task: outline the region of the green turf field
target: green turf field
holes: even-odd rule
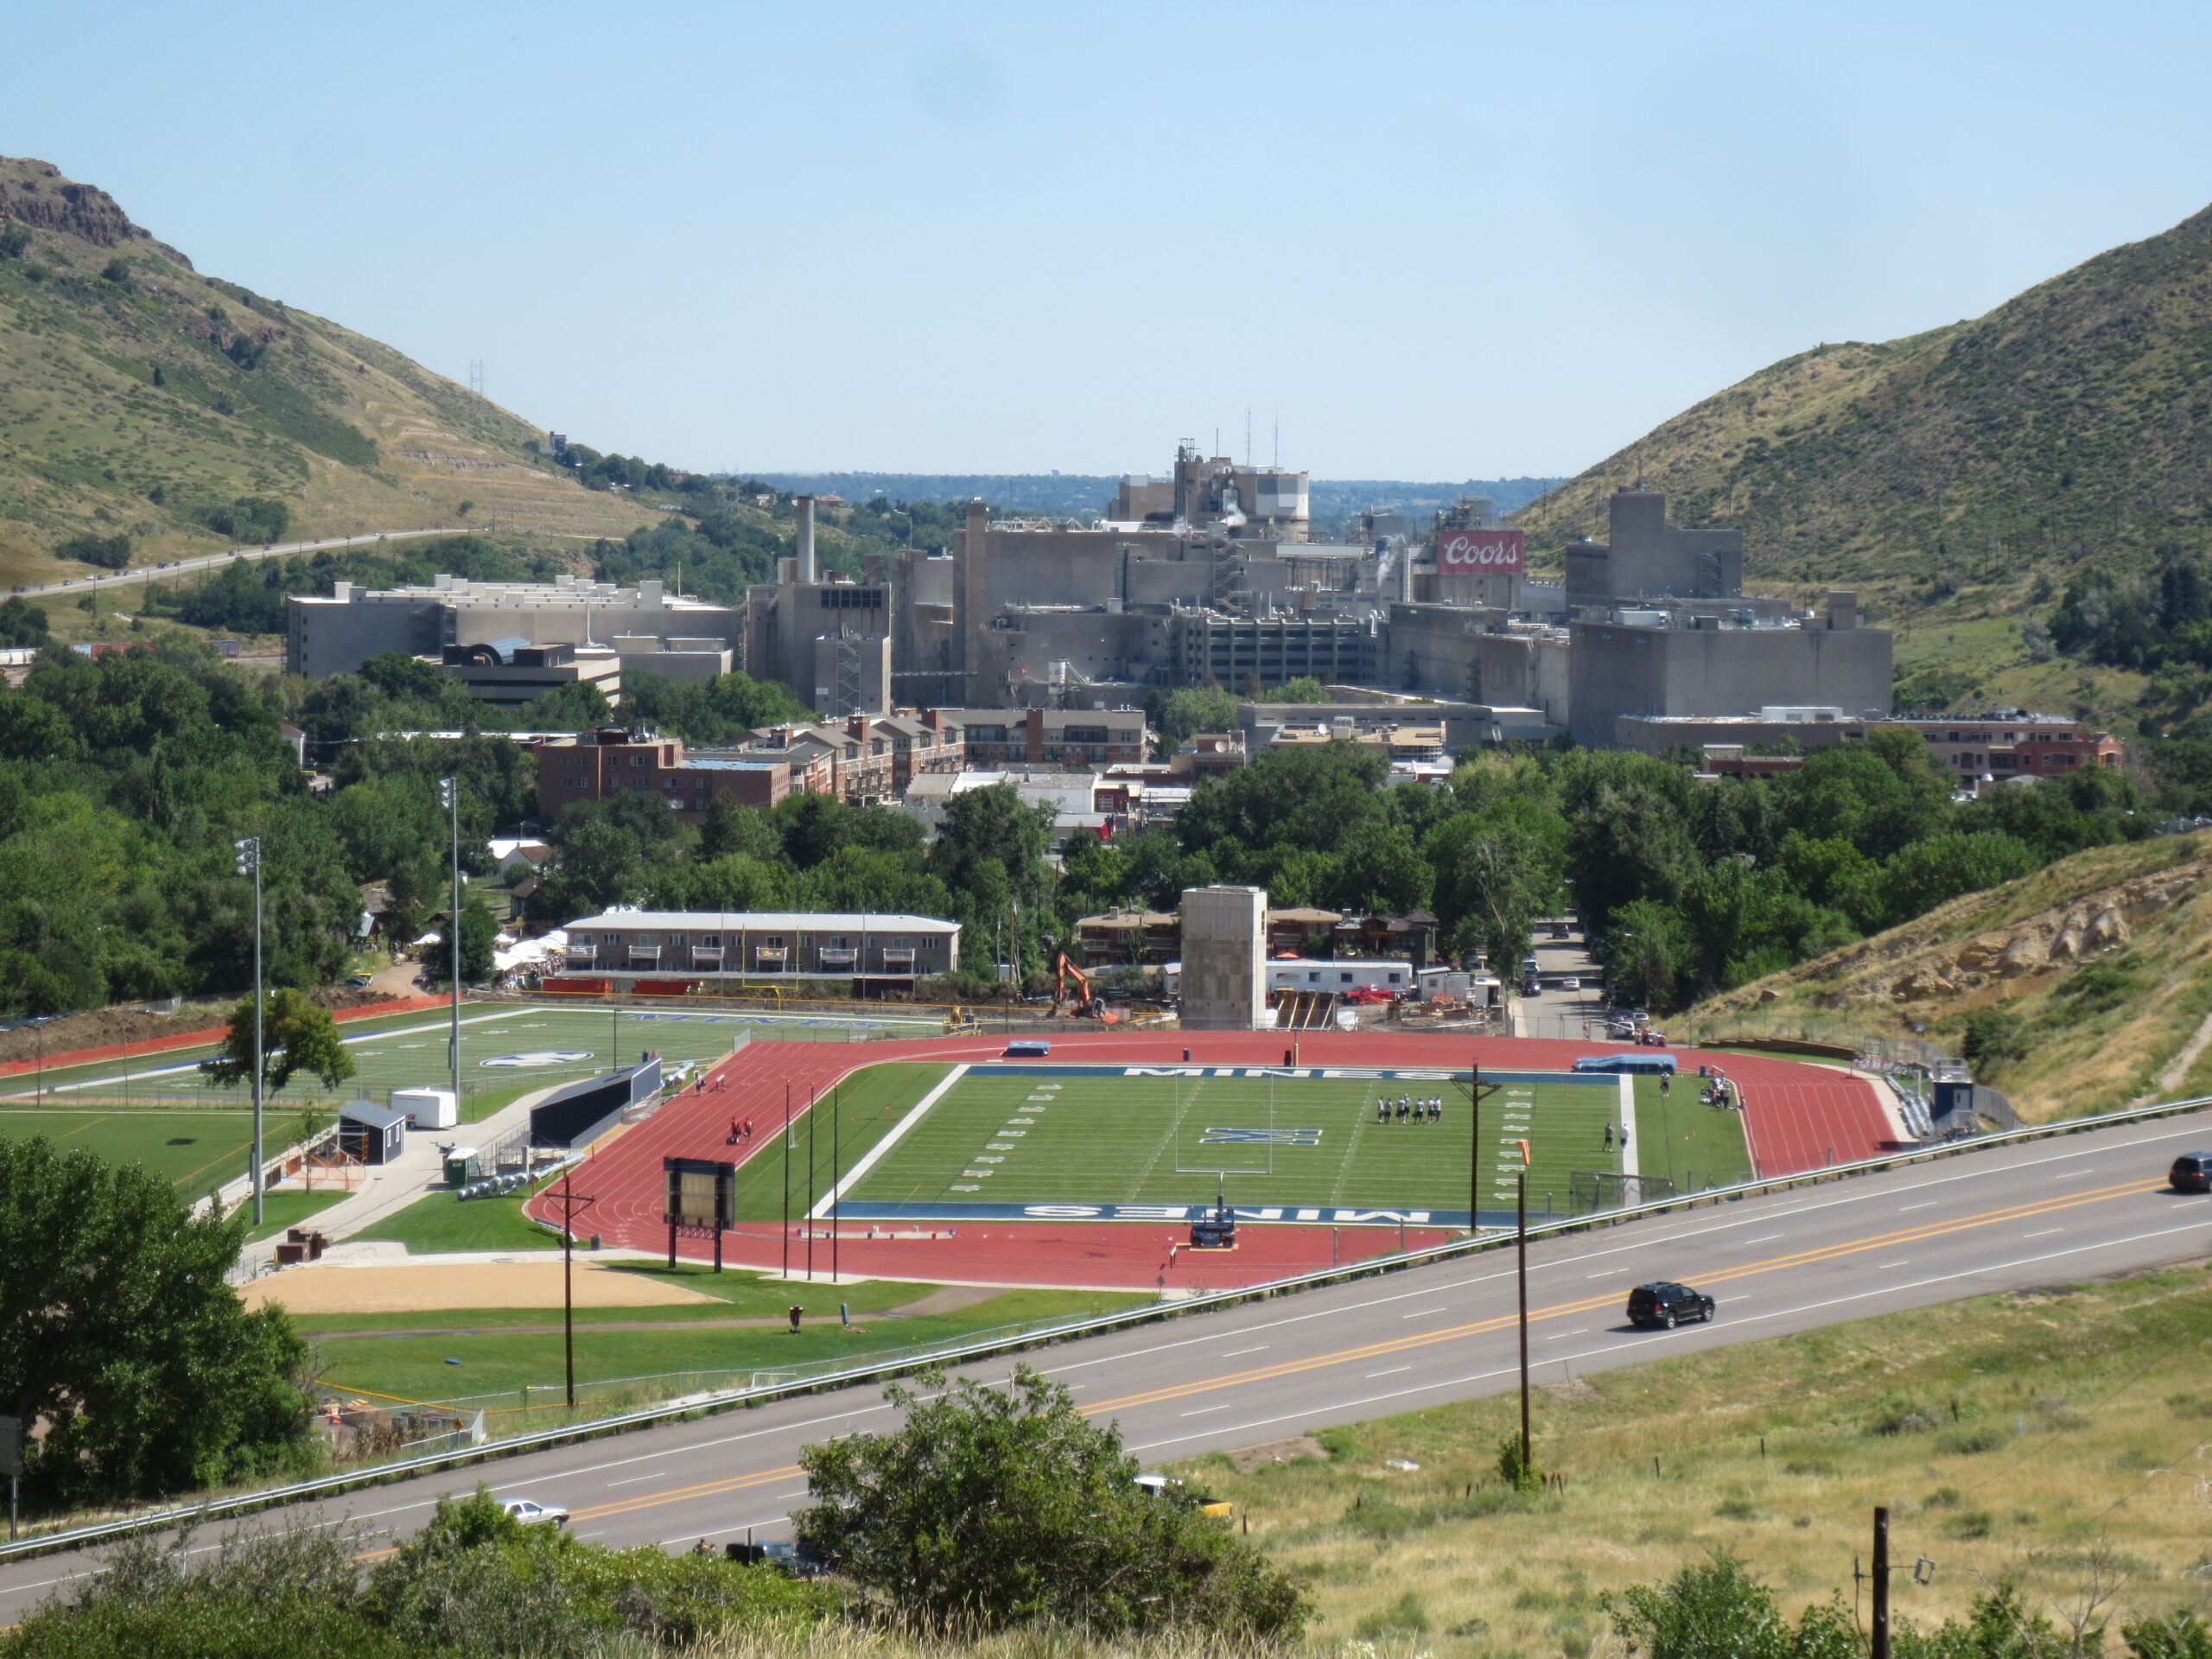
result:
[[[26,1139],[44,1135],[61,1151],[88,1150],[111,1162],[137,1161],[194,1198],[245,1173],[251,1128],[251,1112],[212,1107],[156,1109],[39,1109],[26,1103],[0,1102],[0,1137]]]
[[[1211,1200],[1218,1174],[1231,1204],[1244,1207],[1366,1206],[1465,1213],[1470,1179],[1471,1121],[1465,1090],[1446,1080],[1133,1075],[1094,1067],[977,1067],[967,1072],[842,1193],[847,1214],[887,1214],[875,1206],[1187,1204]],[[1481,1210],[1511,1206],[1522,1139],[1529,1141],[1531,1205],[1568,1207],[1571,1172],[1618,1170],[1620,1147],[1606,1145],[1606,1126],[1619,1127],[1624,1100],[1617,1078],[1576,1080],[1555,1074],[1504,1074],[1482,1106]],[[1442,1096],[1441,1122],[1376,1121],[1376,1098]]]
[[[195,1195],[244,1173],[251,1125],[249,1091],[213,1088],[200,1076],[197,1063],[214,1051],[207,1047],[17,1075],[0,1081],[0,1136],[47,1135],[64,1146],[86,1147],[111,1160],[135,1160]],[[673,1062],[719,1060],[742,1036],[842,1035],[847,1021],[766,1022],[762,1016],[626,1010],[570,1008],[468,1004],[461,1011],[462,1121],[477,1122],[526,1092],[601,1073],[652,1049]],[[327,1110],[357,1098],[386,1099],[393,1089],[448,1084],[447,1017],[436,1012],[418,1012],[340,1026],[358,1074],[333,1090],[303,1076],[264,1103],[264,1144],[273,1154],[288,1143],[304,1109]],[[939,1027],[888,1018],[858,1029],[913,1033]]]
[[[1700,1190],[1751,1179],[1752,1172],[1740,1113],[1700,1103],[1700,1080],[1693,1076],[1677,1077],[1663,1094],[1656,1076],[1635,1078],[1641,1173],[1669,1179],[1678,1191]]]

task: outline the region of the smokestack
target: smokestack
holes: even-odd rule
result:
[[[1412,603],[1414,596],[1414,569],[1415,548],[1409,540],[1400,543],[1398,579],[1398,598],[1402,602]]]
[[[798,495],[793,500],[796,526],[796,580],[801,583],[814,583],[817,580],[815,539],[815,518],[816,498],[810,495]]]

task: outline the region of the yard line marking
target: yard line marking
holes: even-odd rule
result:
[[[966,1062],[957,1064],[890,1130],[884,1135],[822,1198],[809,1214],[810,1220],[822,1218],[832,1214],[836,1205],[885,1154],[921,1122],[925,1114],[971,1069]]]

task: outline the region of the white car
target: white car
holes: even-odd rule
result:
[[[550,1524],[558,1527],[567,1524],[571,1518],[569,1510],[561,1507],[549,1507],[526,1498],[503,1500],[502,1508],[510,1517],[524,1525]]]
[[[1579,992],[1581,988],[1581,982],[1579,977],[1574,976],[1568,976],[1562,978],[1560,982],[1560,989],[1567,992]]]

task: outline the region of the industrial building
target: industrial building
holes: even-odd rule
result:
[[[1769,706],[1743,716],[1622,717],[1616,721],[1614,747],[1656,754],[1676,749],[1767,749],[1769,755],[1747,755],[1727,769],[1733,772],[1763,770],[1758,764],[1784,746],[1803,752],[1864,741],[1875,729],[1893,728],[1917,731],[1927,741],[1936,765],[1956,777],[1962,791],[1972,794],[1993,783],[2069,776],[2087,767],[2124,766],[2125,745],[2109,734],[2069,717],[2008,710],[1967,715],[1891,716],[1876,707],[1850,716],[1840,706]]]
[[[1182,946],[1179,1023],[1183,1030],[1255,1030],[1272,1027],[1266,971],[1268,935],[1266,890],[1257,887],[1216,886],[1185,890],[1181,898]]]
[[[667,593],[660,581],[646,581],[629,588],[563,575],[549,583],[476,582],[442,574],[429,585],[374,591],[350,582],[336,582],[332,595],[290,595],[286,601],[286,671],[315,678],[356,672],[370,658],[394,652],[444,664],[450,649],[495,645],[504,656],[523,648],[572,647],[583,655],[612,651],[620,669],[678,678],[706,678],[728,671],[742,644],[741,612]]]

